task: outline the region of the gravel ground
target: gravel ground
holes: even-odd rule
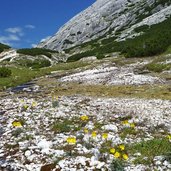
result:
[[[171,101],[167,100],[153,99],[149,100],[145,99],[131,98],[104,98],[90,97],[79,95],[64,96],[56,97],[51,94],[41,96],[32,92],[26,92],[22,94],[12,94],[0,98],[0,170],[5,171],[93,171],[97,170],[106,171],[113,171],[118,169],[128,171],[140,171],[171,170]],[[148,74],[135,74],[134,70],[138,67],[144,66],[148,61],[126,65],[121,67],[117,66],[113,63],[100,65],[93,69],[86,70],[72,75],[64,76],[57,80],[64,83],[73,81],[85,84],[126,85],[136,85],[160,83],[166,82],[158,77],[151,76]]]
[[[8,170],[27,170],[31,171],[44,170],[52,168],[57,171],[60,170],[111,170],[111,164],[115,156],[108,151],[102,151],[104,143],[111,142],[108,148],[116,147],[121,144],[128,145],[140,142],[154,139],[156,133],[160,135],[160,137],[164,137],[171,133],[171,101],[137,99],[105,98],[95,98],[80,96],[63,96],[55,100],[50,97],[36,100],[28,97],[20,98],[7,97],[0,100],[1,111],[0,112],[1,116],[0,121],[1,130],[0,135],[0,163],[1,169],[5,168]],[[128,154],[129,158],[126,162],[125,170],[140,170],[144,171],[148,169],[153,170],[157,169],[160,170],[170,170],[171,165],[167,160],[162,161],[162,156],[156,156],[155,163],[160,163],[152,166],[136,164],[131,164],[135,157],[136,156]],[[128,133],[123,139],[122,133],[126,127],[136,130],[137,134],[134,136]],[[72,137],[76,138],[76,144],[71,145],[67,143],[67,137]],[[63,123],[70,128],[66,130],[61,126],[53,126],[60,123]],[[81,116],[85,116],[89,117],[86,121],[81,120]],[[102,137],[104,133],[108,134],[106,139]],[[13,121],[20,123],[20,125],[15,125]],[[95,136],[93,136],[93,131],[97,132]],[[153,131],[157,126],[157,132]],[[66,120],[70,120],[71,122],[66,122]]]

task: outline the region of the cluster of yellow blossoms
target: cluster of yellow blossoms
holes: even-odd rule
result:
[[[122,124],[125,125],[126,125],[132,128],[135,128],[135,123],[131,123],[127,120],[122,121]]]
[[[119,145],[115,150],[115,148],[111,148],[110,151],[110,153],[114,155],[115,158],[123,158],[124,160],[128,160],[129,157],[128,156],[125,152],[124,154],[125,146],[123,144]]]

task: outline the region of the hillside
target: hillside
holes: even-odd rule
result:
[[[140,28],[151,28],[151,26],[156,24],[161,23],[169,18],[171,13],[171,5],[170,7],[171,1],[169,0],[155,0],[157,1],[149,0],[146,1],[142,0],[138,0],[134,1],[128,0],[119,0],[115,1],[111,0],[97,0],[94,4],[73,18],[62,27],[59,30],[55,35],[40,43],[37,47],[43,47],[48,49],[57,50],[67,49],[83,43],[87,42],[101,38],[104,39],[108,38],[113,37],[114,41],[119,42],[129,38],[133,38],[141,35],[142,33]]]
[[[9,49],[10,47],[10,46],[2,44],[1,42],[0,45],[0,53],[4,51],[5,49]]]
[[[171,28],[171,0],[97,0],[93,5],[76,16],[63,26],[55,35],[41,43],[36,47],[16,50],[0,43],[0,171],[126,171],[171,171]]]

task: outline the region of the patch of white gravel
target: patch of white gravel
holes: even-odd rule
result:
[[[116,85],[139,85],[146,84],[161,83],[165,81],[161,79],[160,78],[151,76],[149,75],[135,74],[133,70],[137,66],[137,64],[133,64],[128,66],[123,67],[109,66],[100,66],[96,68],[91,69],[81,72],[67,76],[60,78],[59,81],[64,82],[77,82],[85,84],[97,84]],[[140,65],[142,65],[142,63],[138,63],[139,66]]]
[[[0,169],[8,167],[23,170],[35,171],[40,170],[41,166],[52,163],[58,159],[60,160],[56,167],[65,170],[70,169],[74,170],[79,165],[81,169],[86,169],[90,170],[99,169],[104,170],[109,167],[113,158],[109,158],[105,163],[99,160],[101,146],[105,141],[97,131],[97,137],[92,138],[91,133],[87,134],[84,134],[82,128],[74,133],[72,132],[61,132],[57,133],[53,131],[52,127],[54,123],[58,122],[59,123],[63,121],[62,119],[70,119],[74,117],[78,118],[82,115],[86,115],[95,119],[92,121],[88,121],[84,127],[88,128],[88,130],[95,130],[95,125],[94,120],[97,122],[102,124],[101,131],[109,131],[109,135],[107,140],[112,141],[112,147],[120,144],[135,143],[145,140],[149,140],[154,138],[150,131],[150,128],[162,124],[171,131],[171,101],[165,100],[150,100],[130,98],[125,99],[119,98],[93,98],[84,96],[80,96],[64,96],[59,98],[59,106],[55,108],[52,107],[51,97],[37,100],[35,108],[30,106],[35,100],[28,97],[23,99],[18,99],[11,97],[0,99],[1,110],[5,112],[0,119],[0,125],[3,131],[0,135],[0,155],[4,157],[4,161],[0,159]],[[125,138],[124,140],[120,138],[120,132],[124,127],[119,119],[126,116],[131,116],[130,123],[136,123],[134,124],[144,123],[144,126],[137,126],[136,130],[140,128],[144,131],[144,137],[139,137],[135,138],[129,137]],[[77,145],[73,150],[77,152],[78,156],[76,157],[67,155],[69,151],[64,148],[67,145],[66,138],[71,135],[78,138]],[[129,166],[125,170],[138,170],[142,171],[148,167],[141,165],[133,165],[129,162]],[[18,119],[24,121],[23,127],[18,128],[12,127],[12,122]],[[85,144],[91,142],[93,146],[89,150]],[[27,110],[23,110],[23,106],[28,105]],[[25,164],[28,160],[30,164]],[[81,140],[80,142],[79,137],[82,136]],[[84,157],[88,155],[92,155],[89,157]],[[161,166],[162,169],[165,166]]]

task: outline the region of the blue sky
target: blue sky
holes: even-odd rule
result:
[[[23,48],[32,47],[43,39],[56,33],[59,28],[75,15],[95,2],[95,0],[1,0],[0,19],[0,42],[8,44],[15,48]]]

